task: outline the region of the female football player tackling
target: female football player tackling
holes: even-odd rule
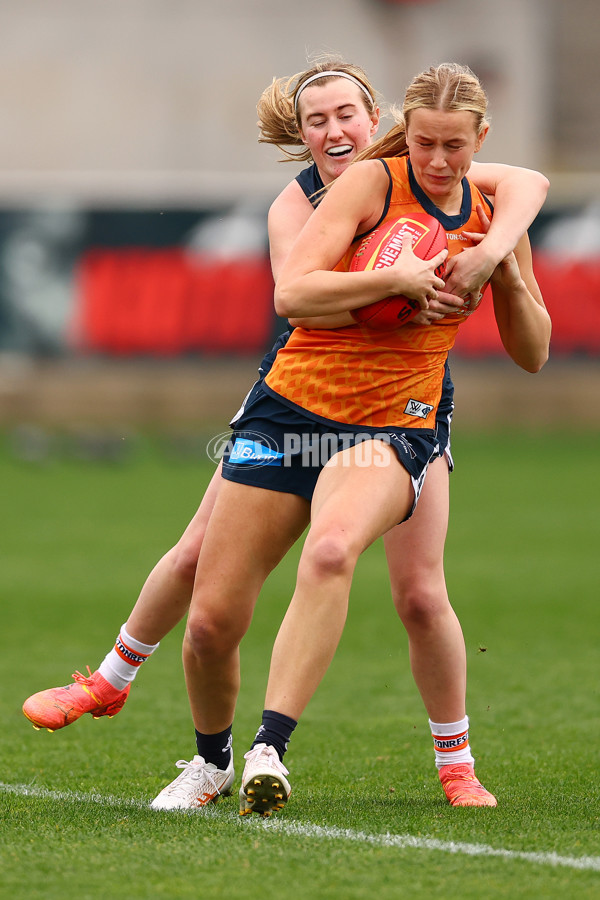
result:
[[[24,712],[36,726],[55,730],[77,720],[86,711],[97,717],[121,710],[139,666],[188,610],[198,562],[197,586],[184,645],[184,661],[195,723],[198,754],[190,763],[178,763],[185,771],[154,800],[155,808],[194,808],[229,791],[234,776],[230,736],[239,677],[237,647],[248,625],[260,584],[309,522],[310,506],[304,489],[296,495],[294,485],[260,487],[232,485],[217,471],[193,520],[178,543],[155,565],[113,649],[89,679],[77,673],[73,685],[43,691],[26,700]],[[442,781],[452,805],[495,805],[495,799],[473,778],[465,709],[466,677],[465,649],[460,626],[448,600],[443,573],[443,550],[448,518],[449,427],[452,408],[452,383],[446,373],[435,424],[439,452],[431,463],[417,508],[408,521],[391,529],[385,538],[394,601],[408,632],[412,670],[430,718],[433,736],[461,735],[452,757],[436,749],[437,765],[458,777]],[[276,81],[264,94],[259,105],[262,140],[279,146],[306,145],[295,158],[314,161],[275,200],[268,216],[273,273],[277,279],[288,251],[321,197],[320,188],[333,182],[371,141],[377,129],[379,115],[374,92],[361,69],[330,59],[291,79]],[[483,241],[462,255],[446,283],[461,296],[474,295],[533,220],[545,198],[548,181],[536,172],[502,166],[473,164],[468,174],[487,194],[495,194],[496,210],[491,229]],[[205,590],[219,553],[213,539],[205,557],[199,553],[216,499],[223,487],[259,500],[269,526],[253,538],[262,543],[255,570],[250,546],[246,559],[251,577],[240,597],[232,580],[234,567],[242,568],[241,555],[224,561],[224,581],[216,596]],[[319,327],[325,339],[357,330],[346,306],[331,304],[332,316],[295,318],[300,333],[314,334]],[[428,307],[414,321],[425,327],[462,306],[458,297],[431,291]],[[209,683],[219,685],[215,709],[204,710],[202,695]],[[271,352],[260,367],[263,377],[275,357]],[[356,293],[354,307],[376,298]],[[218,537],[223,514],[218,515],[213,533]],[[259,382],[252,393],[263,393]],[[278,513],[283,498],[286,509]]]

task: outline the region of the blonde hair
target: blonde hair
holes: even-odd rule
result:
[[[488,103],[488,98],[479,80],[469,67],[455,63],[445,63],[432,67],[414,77],[407,89],[401,110],[394,108],[390,111],[397,123],[381,138],[357,155],[356,160],[400,156],[407,155],[406,126],[413,110],[422,108],[449,111],[468,111],[474,113],[476,133],[479,135],[490,124],[486,118]]]
[[[317,77],[310,83],[319,86],[346,75],[358,82],[365,89],[360,91],[362,100],[370,116],[375,111],[377,104],[376,93],[363,69],[353,64],[344,62],[335,57],[328,57],[305,71],[289,77],[275,78],[262,94],[257,105],[259,133],[259,142],[272,144],[279,147],[284,154],[283,161],[307,161],[311,159],[311,152],[303,143],[300,131],[301,127],[301,116],[300,103],[296,104],[296,99],[306,82],[321,73],[329,73],[333,70],[342,74],[326,74],[321,78]],[[285,148],[295,146],[302,148],[295,152]]]

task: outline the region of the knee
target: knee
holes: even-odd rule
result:
[[[314,538],[305,545],[304,560],[304,567],[313,578],[320,581],[338,577],[351,576],[356,562],[356,556],[349,543],[342,535],[326,534]]]
[[[402,580],[393,585],[392,590],[394,603],[400,617],[407,630],[414,628],[425,630],[433,627],[451,611],[448,595],[443,581],[429,579],[425,577],[410,577]]]
[[[185,643],[189,652],[195,657],[203,659],[220,656],[234,648],[238,643],[233,637],[230,630],[215,619],[205,615],[195,615],[189,614],[185,634]]]
[[[218,659],[237,651],[250,623],[251,614],[241,610],[231,610],[222,597],[216,599],[210,604],[193,604],[187,619],[184,641],[188,651],[199,659]]]

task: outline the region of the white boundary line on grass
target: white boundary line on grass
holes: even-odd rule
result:
[[[596,856],[570,857],[552,853],[517,851],[480,844],[438,840],[440,839],[394,834],[371,834],[350,829],[299,824],[281,820],[266,823],[265,827],[298,836],[337,839],[365,843],[380,847],[394,847],[400,849],[423,849],[470,856],[480,856],[499,857],[509,860],[519,860],[549,866],[561,866],[575,869],[600,871],[600,857]]]
[[[585,856],[579,857],[565,856],[553,853],[518,851],[478,844],[440,840],[433,838],[396,834],[371,834],[357,830],[298,823],[283,819],[268,820],[250,818],[254,827],[280,832],[284,834],[299,837],[345,841],[368,844],[373,846],[403,849],[419,849],[471,856],[496,857],[555,867],[559,866],[580,870],[600,871],[600,856]],[[0,792],[43,799],[83,803],[94,803],[104,806],[124,806],[139,809],[150,809],[149,803],[131,798],[121,798],[110,795],[72,791],[56,791],[34,785],[12,785],[0,781]],[[246,819],[243,828],[249,824]]]

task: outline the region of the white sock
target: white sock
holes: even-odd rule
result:
[[[129,635],[124,624],[121,629],[114,646],[104,659],[98,670],[105,679],[117,689],[124,690],[135,678],[139,668],[160,645],[146,645]]]
[[[474,763],[469,744],[469,719],[466,715],[461,721],[450,723],[435,723],[429,720],[430,727],[434,743],[435,761],[438,769],[446,765],[461,763]]]

